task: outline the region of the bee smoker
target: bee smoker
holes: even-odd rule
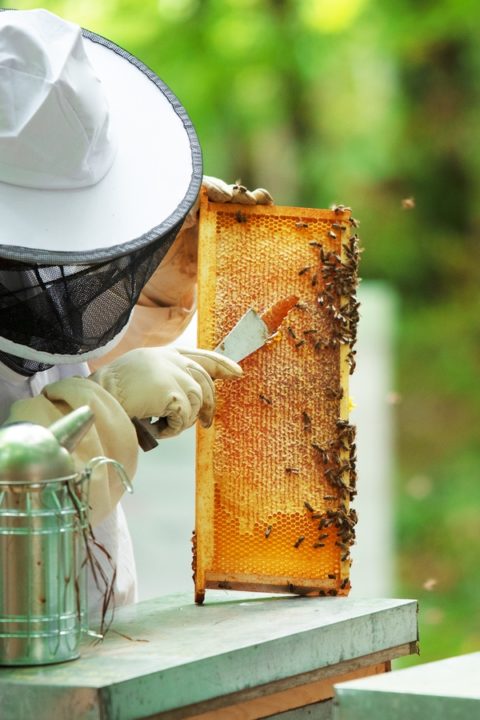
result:
[[[88,496],[90,477],[95,466],[106,463],[114,463],[125,485],[129,483],[122,466],[115,461],[104,458],[93,458],[81,474],[76,471],[73,457],[70,453],[92,425],[95,417],[89,407],[84,405],[46,428],[29,422],[13,423],[0,428],[0,665],[38,665],[60,662],[77,658],[82,634],[88,628],[86,593],[86,539],[88,527]]]

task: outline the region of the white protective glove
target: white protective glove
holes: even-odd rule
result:
[[[210,176],[203,176],[202,183],[202,187],[206,189],[208,198],[211,202],[226,203],[238,203],[248,205],[254,205],[258,204],[273,205],[273,199],[269,192],[263,188],[259,188],[251,191],[239,183],[229,184],[218,178]]]
[[[130,418],[144,419],[149,418],[165,418],[166,422],[148,424],[149,431],[157,438],[171,437],[178,434],[192,425],[198,419],[205,428],[211,424],[215,410],[215,392],[213,380],[218,379],[239,378],[243,373],[241,367],[233,361],[213,351],[196,349],[190,350],[153,347],[131,350],[92,374],[89,378],[98,383],[118,401]]]

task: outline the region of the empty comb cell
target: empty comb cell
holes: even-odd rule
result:
[[[354,347],[358,318],[357,287],[358,240],[348,207],[325,210],[269,206],[243,206],[211,203],[202,197],[199,250],[198,346],[214,349],[250,307],[261,313],[286,297],[297,296],[298,300],[269,342],[241,362],[245,375],[237,381],[216,381],[217,408],[213,426],[197,430],[196,493],[196,521],[193,563],[196,601],[202,603],[206,588],[217,588],[319,595],[347,595],[349,590],[350,548],[354,541],[356,515],[349,505],[356,492],[355,428],[349,423],[348,375],[354,369]]]

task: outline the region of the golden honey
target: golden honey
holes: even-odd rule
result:
[[[358,308],[356,298],[358,243],[349,209],[322,210],[273,206],[248,206],[214,204],[202,197],[199,248],[199,279],[198,346],[214,349],[250,306],[261,312],[282,299],[295,294],[299,299],[271,341],[241,362],[245,375],[237,381],[217,381],[217,410],[212,428],[197,430],[196,521],[194,547],[195,600],[202,602],[206,588],[223,588],[308,594],[347,594],[349,589],[350,547],[353,542],[356,517],[349,504],[356,492],[354,429],[348,422],[348,375],[353,368]]]

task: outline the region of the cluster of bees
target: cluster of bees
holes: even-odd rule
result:
[[[341,345],[348,346],[347,360],[350,374],[355,370],[355,352],[354,347],[357,337],[357,328],[359,317],[359,304],[356,299],[357,271],[360,252],[358,235],[354,231],[346,241],[342,241],[342,255],[326,249],[322,243],[311,241],[310,246],[318,248],[322,283],[319,282],[318,273],[311,274],[311,265],[300,269],[298,275],[309,273],[312,287],[320,286],[317,305],[327,312],[331,320],[332,331],[328,338],[315,340],[314,351],[337,348]],[[348,561],[350,557],[349,549],[355,540],[356,511],[348,509],[347,504],[356,494],[356,460],[355,427],[346,420],[338,419],[336,439],[325,444],[310,442],[323,468],[323,475],[331,487],[333,494],[323,496],[326,501],[341,502],[337,509],[329,508],[323,512],[316,512],[309,502],[305,500],[305,506],[313,520],[318,520],[319,536],[313,547],[323,548],[335,529],[335,545],[341,549],[341,561]],[[326,236],[336,240],[338,231],[343,235],[349,227],[345,222],[334,222]],[[326,388],[325,395],[330,400],[341,400],[343,396],[343,387]],[[333,208],[336,215],[340,216],[350,208],[340,205]],[[311,429],[310,420],[303,415],[304,430]],[[358,227],[358,223],[353,217],[346,220],[352,228]],[[343,578],[339,589],[346,589],[349,584],[348,578]],[[319,594],[337,594],[337,590],[328,590]],[[298,548],[303,538],[299,537],[293,546]],[[328,576],[333,579],[337,576],[333,574]]]
[[[315,442],[311,443],[324,467],[324,475],[330,484],[337,492],[340,497],[345,500],[352,500],[356,494],[356,462],[355,427],[344,420],[337,420],[337,426],[338,432],[336,440],[330,442],[324,447]],[[330,500],[334,496],[328,496]]]
[[[356,341],[357,326],[359,318],[359,304],[356,299],[357,269],[360,252],[358,235],[354,232],[343,245],[343,258],[337,253],[325,249],[323,243],[314,240],[309,242],[310,247],[319,249],[319,259],[321,263],[320,275],[323,280],[323,287],[316,298],[318,306],[325,309],[333,321],[333,329],[329,338],[315,339],[314,348],[317,352],[330,348],[335,349],[342,345],[348,345],[350,349],[347,358],[351,374],[355,367],[355,352],[353,348]],[[298,270],[299,277],[308,274],[312,287],[320,286],[319,272],[315,270],[315,266],[307,265]],[[326,236],[338,240],[337,231],[342,233],[348,229],[347,225],[341,222],[334,222]],[[351,209],[342,205],[337,205],[332,209],[338,214]],[[347,221],[351,227],[358,228],[358,221],[351,217]],[[287,328],[289,335],[296,340],[293,328]],[[304,335],[317,332],[313,329],[304,331]],[[303,304],[299,303],[296,307],[303,309]],[[297,346],[305,343],[302,338]],[[307,222],[301,225],[307,227]]]
[[[349,238],[347,242],[343,243],[344,259],[334,252],[326,251],[321,246],[320,253],[320,259],[322,263],[322,275],[324,283],[323,291],[318,295],[317,301],[320,307],[325,307],[333,322],[333,331],[327,346],[335,348],[342,344],[350,346],[347,358],[351,375],[355,368],[355,352],[353,348],[357,338],[357,328],[359,317],[359,304],[356,299],[357,269],[360,252],[358,235],[354,233]],[[346,225],[339,223],[333,223],[332,227],[342,232],[348,229]],[[350,224],[358,225],[358,221],[350,217]]]
[[[323,512],[316,512],[309,502],[305,501],[305,506],[310,513],[312,520],[319,520],[318,527],[320,531],[318,542],[314,544],[314,547],[325,547],[324,541],[330,537],[330,532],[324,532],[332,527],[336,529],[336,534],[335,545],[339,547],[343,552],[341,558],[342,561],[346,561],[349,557],[349,547],[354,543],[355,537],[355,531],[354,527],[358,519],[355,509],[348,509],[343,501],[337,509],[330,508]]]

